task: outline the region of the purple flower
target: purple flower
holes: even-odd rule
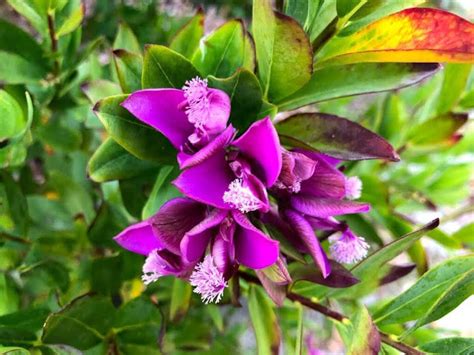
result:
[[[334,235],[329,238],[330,244],[330,251],[335,260],[341,263],[352,264],[357,262],[363,259],[367,254],[369,247],[364,238],[356,236],[351,230],[347,228],[340,236]]]
[[[252,224],[243,213],[235,210],[224,210],[212,208],[187,198],[175,198],[165,203],[154,216],[147,220],[131,226],[113,239],[125,249],[148,256],[143,267],[143,279],[146,284],[156,281],[159,277],[170,275],[190,280],[196,292],[201,294],[204,302],[219,301],[227,281],[233,274],[240,264],[250,268],[257,269],[268,267],[277,261],[279,254],[279,243],[269,238]]]
[[[230,113],[230,99],[226,93],[217,89],[208,88],[207,81],[196,77],[186,83],[182,90],[176,89],[147,89],[133,92],[121,105],[143,122],[151,126],[168,138],[173,145],[180,153],[180,163],[184,164],[185,160],[206,146],[217,136],[225,130]]]
[[[371,207],[367,204],[363,204],[347,200],[347,198],[355,198],[360,195],[361,185],[360,180],[356,177],[347,179],[342,172],[335,167],[336,161],[320,154],[304,150],[292,151],[283,150],[283,165],[277,181],[272,190],[278,201],[281,216],[288,222],[288,227],[296,233],[289,232],[290,240],[295,240],[295,234],[298,239],[296,245],[303,245],[320,268],[324,277],[330,275],[330,265],[326,255],[314,233],[315,229],[340,231],[347,226],[333,219],[334,216],[353,213],[367,212]]]
[[[275,183],[280,173],[282,161],[278,136],[270,119],[266,118],[252,124],[246,132],[237,139],[233,138],[235,133],[231,125],[203,149],[192,157],[188,158],[183,165],[185,169],[173,183],[185,195],[197,201],[222,209],[234,209],[244,213],[259,210],[265,212],[269,210],[269,203],[266,189]]]

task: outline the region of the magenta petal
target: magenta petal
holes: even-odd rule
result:
[[[211,228],[218,226],[225,218],[228,212],[224,210],[215,209],[200,223],[193,228],[188,232],[185,235],[181,241],[180,246],[181,253],[186,260],[191,263],[199,260],[202,256],[213,234],[217,234],[217,231],[212,232]]]
[[[137,91],[131,94],[121,105],[141,121],[151,126],[160,132],[169,139],[173,146],[179,149],[187,140],[189,135],[193,134],[194,128],[189,121],[184,111],[177,108],[186,100],[182,90],[174,89],[148,89]]]
[[[301,189],[300,193],[324,198],[328,197],[341,199],[344,198],[346,192],[345,188],[346,180],[345,176],[338,170],[325,161],[321,159],[315,167],[313,175],[309,179],[302,182],[301,185]]]
[[[317,198],[295,195],[291,197],[291,203],[292,207],[302,213],[313,217],[326,218],[338,215],[358,213],[368,212],[370,209],[370,205],[351,201],[341,200],[329,198]]]
[[[189,168],[202,162],[211,156],[219,150],[221,150],[229,143],[236,131],[230,124],[222,133],[212,140],[204,147],[194,154],[190,155],[183,153],[178,153],[178,162],[181,169]]]
[[[208,134],[211,135],[217,134],[223,131],[225,128],[230,115],[231,109],[231,102],[229,96],[224,92],[220,90],[216,89],[209,89],[209,93],[208,97],[209,101],[209,120],[205,123],[205,127]]]
[[[225,152],[223,149],[218,151],[200,164],[191,167],[183,171],[173,183],[181,193],[197,201],[223,209],[229,209],[229,206],[223,201],[223,196],[229,185],[235,178],[233,173],[228,166],[225,156]]]
[[[279,242],[271,239],[254,226],[250,222],[245,215],[237,211],[232,211],[233,216],[235,221],[238,225],[235,234],[234,239],[236,259],[239,263],[247,267],[255,269],[259,269],[267,267],[273,264],[277,261],[279,254]]]
[[[297,212],[289,210],[284,213],[292,226],[307,248],[314,261],[318,265],[321,270],[323,277],[326,278],[330,274],[331,270],[330,264],[328,259],[317,238],[311,226],[307,220]]]
[[[185,234],[202,221],[205,217],[206,206],[187,198],[183,198],[179,197],[171,200],[164,204],[156,214],[150,219],[155,235],[165,248],[175,254],[180,255],[180,243]]]
[[[332,166],[337,166],[341,161],[341,160],[325,154],[312,151],[304,149],[300,149],[298,148],[293,151],[299,152],[314,160],[318,162],[322,160],[326,162]]]
[[[282,166],[282,160],[280,144],[278,135],[269,117],[253,123],[246,132],[231,144],[235,146],[241,151],[246,158],[251,158],[252,167],[257,168],[253,173],[260,177],[266,186],[269,187],[273,185],[279,176]]]
[[[132,252],[144,255],[148,255],[152,250],[157,249],[161,249],[162,245],[155,236],[153,232],[152,227],[148,220],[147,220],[131,225],[113,239],[122,247]]]

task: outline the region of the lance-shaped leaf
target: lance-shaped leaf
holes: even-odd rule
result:
[[[125,109],[120,104],[126,99],[127,95],[120,95],[106,98],[100,101],[95,105],[94,110],[109,134],[113,139],[132,154],[141,159],[169,163],[173,155],[174,149],[166,138],[154,129],[142,123],[134,117]]]
[[[323,276],[320,270],[313,265],[293,264],[291,265],[296,265],[289,270],[295,284],[301,281],[307,281],[323,285],[334,288],[343,288],[352,286],[359,282],[359,281],[350,271],[346,269],[340,264],[330,259],[331,269],[331,274],[325,278]]]
[[[309,82],[300,89],[291,95],[277,102],[280,111],[286,111],[310,104],[342,97],[393,90],[413,85],[425,79],[438,71],[440,67],[438,64],[429,63],[425,64],[383,63],[364,63],[324,68],[314,72]]]
[[[143,62],[142,81],[142,88],[176,88],[181,89],[186,81],[200,75],[198,71],[189,60],[180,54],[166,47],[159,45],[146,45]]]
[[[254,0],[253,9],[253,23],[252,28],[255,42],[258,65],[258,73],[264,94],[271,102],[277,101],[291,94],[303,86],[310,79],[312,71],[312,49],[308,38],[298,22],[287,16],[273,11],[269,0]]]
[[[352,336],[347,353],[349,355],[376,355],[380,352],[381,342],[380,335],[372,320],[368,311],[364,306],[361,306],[351,319],[352,327],[353,327]]]
[[[259,355],[265,355],[270,354],[275,355],[279,353],[281,337],[281,332],[275,312],[271,303],[261,288],[257,286],[253,285],[250,288],[248,304],[249,311],[256,338]]]
[[[317,67],[342,64],[365,62],[474,62],[474,24],[456,15],[440,10],[428,8],[411,8],[383,18],[347,37],[336,37],[325,46],[318,55],[316,62]]]
[[[438,354],[449,354],[468,355],[474,353],[474,338],[451,337],[451,338],[438,339],[422,345],[420,348],[421,350],[429,353]]]
[[[204,35],[204,15],[203,10],[199,9],[194,17],[191,18],[176,34],[172,39],[169,46],[171,49],[179,53],[188,58],[191,58],[196,49],[198,48],[201,37]]]
[[[234,126],[243,132],[254,122],[257,120],[259,112],[263,104],[262,97],[262,92],[259,81],[253,73],[246,69],[240,69],[235,74],[228,78],[224,79],[219,79],[213,76],[208,77],[210,87],[216,88],[225,91],[229,96],[231,100],[231,111],[230,120]]]
[[[380,281],[380,285],[382,285],[390,283],[395,281],[407,275],[416,268],[416,264],[411,264],[407,265],[398,266],[400,265],[394,265],[390,266],[390,270],[389,271]]]
[[[131,28],[125,23],[120,23],[118,29],[117,34],[113,43],[113,49],[116,50],[121,49],[129,51],[133,53],[140,53],[141,49],[140,45],[136,36],[133,32]]]
[[[172,322],[177,322],[184,317],[189,309],[192,291],[192,288],[189,282],[176,278],[175,277],[173,284],[172,292],[171,297],[170,312],[169,317]]]
[[[241,67],[253,71],[255,66],[255,56],[253,43],[242,22],[238,20],[231,20],[208,35],[202,41],[192,58],[192,62],[195,66],[204,76],[211,75],[219,77],[227,77],[235,73],[236,70]]]
[[[276,127],[281,139],[282,144],[292,147],[299,147],[318,151],[343,160],[384,159],[395,161],[400,160],[394,149],[386,140],[355,122],[337,116],[320,113],[306,113],[292,116],[277,124]]]
[[[468,255],[452,258],[438,265],[427,272],[410,288],[387,304],[374,315],[375,322],[379,325],[384,325],[396,323],[401,323],[417,319],[417,323],[408,331],[410,332],[423,325],[427,324],[440,318],[455,308],[460,304],[468,297],[474,294],[474,255]]]
[[[460,135],[456,133],[468,120],[468,114],[461,114],[449,113],[444,115],[431,119],[414,127],[409,134],[408,138],[408,142],[413,145],[419,147],[429,147],[450,146],[458,142],[461,137]]]
[[[113,140],[112,138],[108,138],[95,152],[89,161],[88,166],[88,171],[91,178],[97,182],[103,182],[112,180],[127,179],[141,174],[157,167],[157,164],[138,159]]]
[[[132,53],[122,49],[118,49],[113,51],[114,62],[116,70],[120,85],[122,89],[123,93],[130,93],[141,89],[141,81],[143,60],[141,55]]]

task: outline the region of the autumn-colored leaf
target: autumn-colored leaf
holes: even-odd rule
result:
[[[456,15],[440,10],[429,8],[410,8],[381,19],[347,37],[337,37],[330,41],[319,53],[316,63],[316,67],[323,67],[332,65],[365,62],[449,62],[470,63],[474,62],[474,24]]]

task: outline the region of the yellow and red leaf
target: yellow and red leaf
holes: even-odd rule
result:
[[[445,62],[474,63],[474,24],[456,15],[445,11],[429,8],[410,8],[383,18],[371,24],[357,32],[347,37],[335,37],[323,48],[317,57],[316,67],[363,62]]]

